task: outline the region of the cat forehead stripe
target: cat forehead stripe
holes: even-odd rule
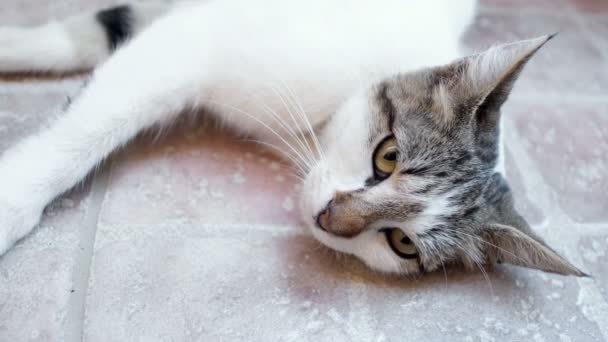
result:
[[[385,82],[380,85],[376,100],[379,105],[380,113],[385,116],[387,121],[389,130],[393,132],[393,128],[395,120],[395,114],[396,110],[394,105],[388,95],[388,91],[389,83]]]

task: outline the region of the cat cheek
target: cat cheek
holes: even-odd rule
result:
[[[312,226],[315,224],[314,219],[318,213],[318,212],[322,210],[330,199],[332,195],[326,191],[327,187],[324,180],[326,172],[323,164],[317,164],[307,175],[301,187],[300,202],[300,210],[303,221]]]
[[[314,179],[308,176],[303,184],[299,199],[299,206],[301,218],[307,225],[312,226],[314,225],[314,206],[315,196]]]

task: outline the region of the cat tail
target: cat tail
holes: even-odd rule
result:
[[[44,72],[61,73],[91,69],[106,59],[116,49],[126,41],[146,27],[153,21],[170,10],[171,5],[165,1],[147,1],[103,9],[93,12],[79,14],[62,20],[49,22],[40,26],[30,27],[12,27],[0,26],[0,73]]]

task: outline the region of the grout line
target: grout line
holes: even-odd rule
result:
[[[84,335],[84,324],[87,292],[91,266],[99,216],[109,180],[111,161],[100,168],[100,172],[95,172],[91,187],[91,192],[90,203],[81,226],[81,235],[79,245],[80,254],[77,257],[73,272],[72,286],[73,292],[68,305],[68,309],[64,326],[64,341],[71,342],[83,341]]]

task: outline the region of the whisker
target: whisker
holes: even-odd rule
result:
[[[445,285],[445,290],[447,293],[448,288],[448,284],[447,273],[443,259],[439,253],[438,256],[439,254],[440,263],[441,263],[444,275]]]
[[[283,149],[273,144],[262,141],[251,139],[247,139],[243,140],[246,141],[256,143],[273,149],[276,150],[287,157],[288,158],[294,163],[294,166],[298,167],[298,171],[302,172],[302,176],[306,175],[306,170],[302,167],[294,157],[289,154]]]
[[[291,136],[301,149],[302,152],[305,153],[307,148],[302,141],[297,135],[293,129],[287,124],[286,124],[280,116],[266,104],[262,104],[262,106],[267,113],[271,115],[275,121],[276,122]]]
[[[490,279],[489,276],[486,271],[478,260],[478,257],[477,257],[473,255],[463,246],[458,242],[454,242],[464,253],[468,255],[470,259],[474,262],[481,272],[485,280],[489,287],[491,293],[494,297],[494,293],[492,284]]]
[[[315,145],[321,159],[321,160],[325,161],[325,154],[323,150],[322,145],[315,131],[310,122],[309,118],[300,102],[297,99],[294,92],[289,87],[288,89],[292,95],[293,100],[300,109],[301,116],[308,128],[311,137]]]
[[[489,276],[487,272],[480,262],[476,259],[473,260],[482,273],[484,277],[484,278],[488,285],[490,290],[491,295],[494,296],[493,286]]]
[[[240,109],[231,105],[222,103],[213,100],[205,99],[201,100],[203,101],[220,106],[227,107],[252,119],[260,124],[267,129],[277,137],[298,156],[304,164],[310,169],[311,165],[302,156],[298,151],[277,132],[272,128],[255,116]]]
[[[314,163],[315,159],[311,152],[312,152],[311,147],[308,143],[308,141],[305,136],[304,132],[301,128],[299,123],[296,119],[290,107],[285,100],[285,99],[277,88],[271,85],[270,86],[275,94],[280,100],[283,104],[289,115],[297,130],[300,134],[300,136],[303,140],[306,146],[306,151],[307,157],[310,162]]]
[[[295,93],[292,88],[288,85],[281,81],[281,82],[288,91],[290,96],[295,104],[299,110],[300,115],[304,120],[306,124],[317,150],[322,160],[326,160],[320,143],[307,115],[303,107],[296,97]]]

